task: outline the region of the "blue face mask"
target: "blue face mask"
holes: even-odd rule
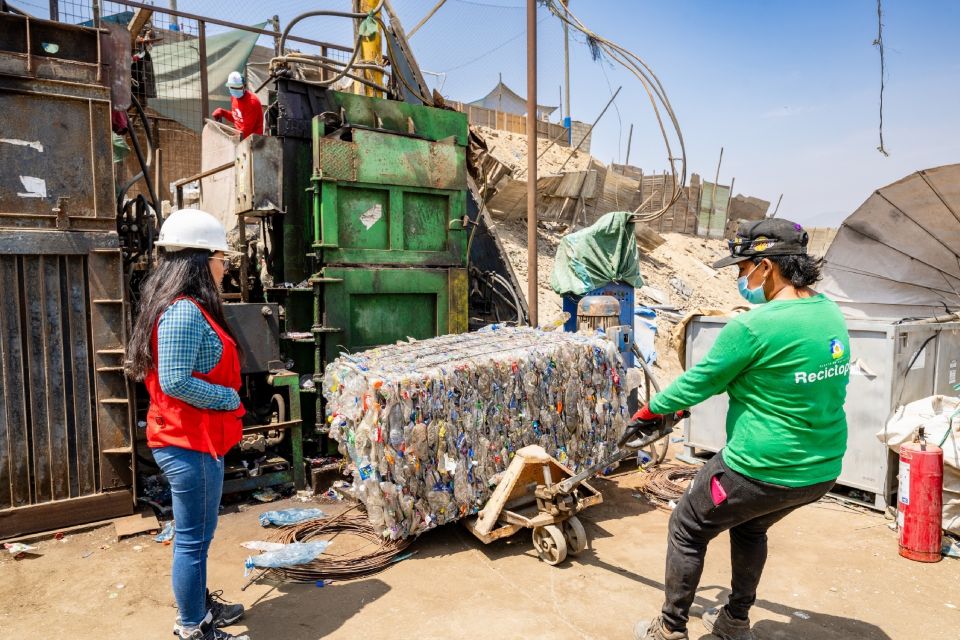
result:
[[[242,89],[228,88],[229,92],[233,97],[237,98],[241,98],[244,94],[244,90]]]
[[[762,304],[767,302],[763,286],[763,281],[757,288],[750,288],[748,282],[749,277],[760,265],[756,265],[747,275],[738,278],[738,289],[741,296],[751,304]]]

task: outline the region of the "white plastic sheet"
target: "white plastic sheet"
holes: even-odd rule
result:
[[[946,396],[931,396],[906,405],[897,410],[884,429],[878,433],[877,437],[895,451],[899,451],[899,446],[914,439],[920,425],[924,427],[926,441],[931,444],[943,443],[944,457],[943,492],[943,529],[952,533],[960,535],[960,416],[951,420],[951,416],[960,406],[960,399]]]

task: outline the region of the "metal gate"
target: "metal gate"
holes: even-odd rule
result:
[[[7,35],[0,42],[0,133],[0,507],[0,538],[102,519],[133,512],[132,406],[129,386],[122,369],[128,327],[123,272],[113,199],[113,173],[110,161],[110,91],[102,84],[97,31],[5,14],[1,25]],[[41,50],[16,49],[42,36],[45,42],[78,44],[51,55]]]

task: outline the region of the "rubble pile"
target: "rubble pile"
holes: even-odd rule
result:
[[[331,436],[340,443],[340,450],[353,467],[353,491],[366,508],[372,524],[392,539],[404,538],[480,511],[517,449],[536,443],[561,462],[576,469],[610,455],[625,425],[627,406],[623,364],[613,342],[598,336],[495,326],[473,333],[400,343],[355,354],[344,354],[327,367],[323,384]]]

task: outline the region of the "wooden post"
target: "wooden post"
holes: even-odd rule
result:
[[[198,51],[200,78],[201,108],[202,114],[200,122],[202,127],[205,118],[210,117],[209,104],[208,72],[206,42],[205,25],[205,21],[198,21]]]
[[[631,148],[633,127],[634,125],[631,123],[628,136],[628,140],[625,159],[624,164],[624,170],[629,164],[629,160]]]
[[[528,252],[528,298],[529,324],[534,327],[538,326],[538,252],[536,191],[537,181],[537,132],[536,128],[537,94],[537,0],[527,0],[527,113],[526,120],[528,169],[527,170],[527,230]]]
[[[720,168],[722,163],[723,147],[721,147],[719,158],[714,181],[711,193],[711,204],[707,222],[706,235],[708,238],[711,234],[712,222],[715,209],[717,188],[719,179]]]
[[[570,85],[569,62],[569,27],[565,21],[563,25],[564,31],[564,75],[565,97],[565,115],[572,119],[570,99]],[[567,9],[569,5],[569,0],[561,0],[564,9]]]

